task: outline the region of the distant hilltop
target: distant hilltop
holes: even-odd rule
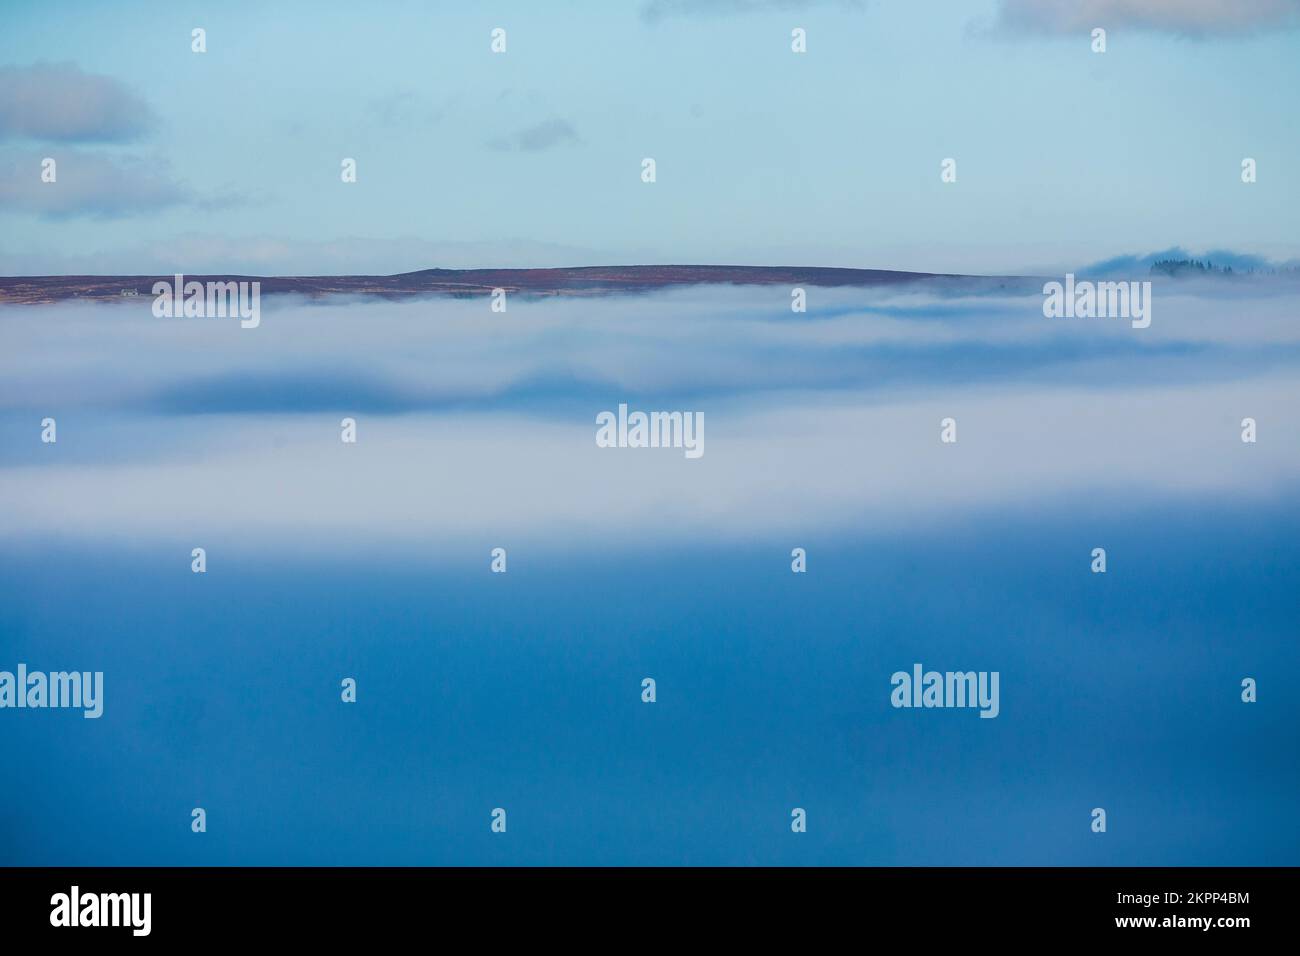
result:
[[[431,269],[389,276],[302,276],[184,275],[185,281],[210,282],[258,281],[263,295],[294,294],[317,298],[334,295],[357,295],[395,298],[422,295],[476,296],[498,289],[529,295],[583,296],[649,292],[673,287],[706,284],[809,286],[814,287],[867,287],[935,280],[994,289],[1021,289],[1028,280],[1009,276],[972,276],[865,269],[805,267],[702,265],[647,265],[528,269]],[[0,302],[33,304],[78,299],[106,300],[151,295],[155,282],[173,283],[175,276],[60,276],[0,277]]]
[[[1211,261],[1186,258],[1178,259],[1159,259],[1153,262],[1150,268],[1151,275],[1163,275],[1174,277],[1189,275],[1280,275],[1291,276],[1300,275],[1300,269],[1293,266],[1269,267],[1261,267],[1251,266],[1234,270],[1232,265],[1216,265]]]

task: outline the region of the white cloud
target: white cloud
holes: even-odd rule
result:
[[[1292,494],[1300,477],[1300,444],[1290,423],[1300,395],[1295,369],[1297,295],[1264,282],[1222,299],[1183,285],[1159,290],[1152,328],[1045,320],[1036,299],[947,298],[918,291],[814,290],[813,315],[790,315],[786,290],[704,288],[653,296],[511,302],[507,314],[490,313],[486,298],[313,306],[291,300],[264,301],[262,327],[248,332],[229,320],[154,320],[146,299],[130,304],[8,308],[3,312],[7,347],[0,359],[0,420],[5,439],[0,478],[0,535],[220,542],[227,548],[345,550],[355,546],[433,549],[511,542],[633,547],[642,543],[855,533],[963,520],[1001,509],[1085,501],[1124,511],[1162,501]],[[705,456],[693,461],[672,450],[597,449],[594,415],[619,403],[705,412]],[[358,407],[374,382],[405,404],[395,413]],[[45,414],[59,417],[60,444],[42,446],[36,425]],[[1261,443],[1242,445],[1238,422],[1248,414],[1261,422]],[[339,419],[359,418],[359,444],[339,442]],[[939,444],[939,420],[958,418],[958,445]],[[551,382],[555,392],[528,393],[536,382]],[[1089,352],[1109,340],[1116,352]]]

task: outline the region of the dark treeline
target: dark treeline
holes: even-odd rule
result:
[[[1154,261],[1150,268],[1150,273],[1172,276],[1178,276],[1190,274],[1245,275],[1261,274],[1265,275],[1282,274],[1291,275],[1300,274],[1300,268],[1293,266],[1278,268],[1250,268],[1234,270],[1232,266],[1216,266],[1210,261],[1203,261],[1195,259],[1163,259]]]

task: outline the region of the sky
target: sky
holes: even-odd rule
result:
[[[1300,85],[1300,33],[1292,0],[1172,5],[1145,0],[876,3],[754,0],[527,3],[391,3],[376,11],[357,3],[67,3],[58,7],[15,0],[4,5],[0,50],[0,274],[173,272],[390,273],[432,267],[492,267],[666,262],[824,265],[995,273],[1057,270],[1179,246],[1194,254],[1223,249],[1276,261],[1298,260],[1300,130],[1293,93]],[[44,157],[58,161],[58,184],[39,182]],[[1090,50],[1092,26],[1107,29],[1106,53]],[[807,54],[791,53],[790,32],[807,30]],[[1257,160],[1258,182],[1240,182],[1244,157]],[[342,159],[357,160],[357,183],[340,181]],[[940,182],[940,162],[957,160],[957,182]],[[194,27],[206,29],[207,53],[190,51]],[[506,29],[506,53],[492,54],[490,32]],[[644,157],[657,161],[657,182],[640,181]]]

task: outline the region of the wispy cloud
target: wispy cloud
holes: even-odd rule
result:
[[[676,17],[729,15],[802,10],[817,6],[834,4],[844,8],[861,9],[865,6],[864,0],[647,0],[642,9],[642,17],[650,23]]]
[[[386,239],[351,237],[311,240],[271,235],[221,235],[190,233],[137,241],[89,252],[19,248],[0,242],[0,275],[171,274],[178,269],[194,274],[314,275],[387,275],[430,268],[559,267],[598,261],[600,254],[589,248],[511,238],[495,241],[440,241],[409,236]],[[220,203],[223,197],[242,203],[246,201],[240,194],[218,194],[211,203]],[[206,208],[200,199],[195,208]]]
[[[0,67],[0,139],[23,139],[65,143],[115,143],[136,140],[155,125],[154,114],[147,104],[119,81],[109,76],[86,73],[73,64],[40,64],[24,67]]]
[[[0,153],[0,210],[28,213],[52,219],[65,219],[77,217],[112,219],[144,214],[197,200],[192,192],[172,177],[165,163],[134,157],[111,157],[96,153],[63,148],[51,150],[47,156],[55,160],[55,181],[47,182],[42,179],[43,154],[16,152]]]
[[[1102,28],[1130,28],[1193,36],[1242,34],[1277,28],[1293,28],[1300,24],[1300,0],[1003,0],[998,19],[999,25],[1015,29],[1049,33],[1070,33]]]
[[[449,97],[440,104],[436,104],[412,90],[399,90],[370,98],[365,105],[367,118],[374,123],[384,127],[429,127],[435,125],[445,117],[454,99]]]
[[[568,121],[558,118],[552,118],[516,131],[506,136],[492,140],[489,145],[494,149],[533,152],[544,150],[567,144],[575,144],[581,141],[576,129]]]

